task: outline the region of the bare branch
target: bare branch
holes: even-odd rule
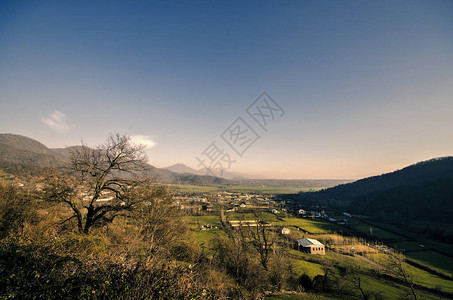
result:
[[[120,214],[132,211],[134,207],[143,202],[133,190],[147,181],[146,175],[149,168],[147,164],[143,146],[132,144],[129,136],[116,133],[108,136],[104,144],[94,148],[90,148],[84,144],[80,147],[75,148],[71,154],[70,161],[61,178],[54,176],[53,182],[48,182],[50,192],[46,194],[47,200],[67,204],[72,210],[78,221],[79,230],[84,233],[88,233],[91,227],[98,223],[113,219]],[[72,178],[70,181],[65,178]]]

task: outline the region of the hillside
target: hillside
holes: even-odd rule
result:
[[[40,142],[34,140],[23,136],[11,134],[0,134],[0,167],[6,171],[15,174],[21,174],[28,171],[33,170],[60,166],[63,162],[61,158],[55,156],[51,149],[48,148]]]
[[[51,150],[41,143],[37,141],[27,137],[19,135],[11,134],[0,134],[0,145],[7,145],[17,150],[24,150],[32,152],[38,154],[51,154],[52,152]]]
[[[294,198],[303,203],[318,203],[359,214],[371,216],[383,221],[406,225],[423,231],[429,229],[425,226],[434,226],[433,220],[437,223],[453,223],[453,174],[453,157],[443,157],[421,162],[415,164],[394,172],[363,179],[352,183],[341,185],[314,193],[301,193]],[[422,222],[430,222],[430,224],[421,226]],[[450,232],[445,233],[449,236],[453,234]]]
[[[72,146],[64,148],[60,148],[50,149],[40,142],[24,136],[13,134],[0,134],[0,168],[11,174],[17,175],[21,175],[39,172],[49,168],[56,168],[64,166],[73,151],[81,146]],[[161,182],[168,183],[214,184],[225,183],[225,180],[217,177],[198,174],[195,177],[188,173],[188,171],[194,170],[183,165],[184,169],[179,168],[179,172],[166,169],[156,168],[150,164],[151,175],[157,177]],[[183,173],[182,177],[178,173]]]
[[[397,171],[377,176],[366,178],[349,184],[341,185],[322,192],[336,197],[340,196],[355,197],[367,195],[373,192],[377,192],[403,186],[421,184],[427,182],[431,182],[448,177],[453,176],[453,157],[442,157],[420,162]]]

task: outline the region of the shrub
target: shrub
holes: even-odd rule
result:
[[[305,290],[313,290],[313,283],[311,279],[307,274],[302,274],[298,279],[298,284]]]

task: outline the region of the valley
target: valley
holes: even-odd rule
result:
[[[11,294],[21,295],[27,290],[19,290],[22,280],[29,280],[30,271],[40,274],[40,266],[33,263],[26,269],[10,266],[6,258],[22,259],[19,254],[52,261],[52,257],[40,252],[47,248],[56,257],[72,257],[83,265],[95,261],[100,272],[106,268],[105,259],[120,269],[111,276],[123,276],[136,264],[135,269],[146,260],[154,262],[148,267],[140,267],[141,276],[153,276],[159,267],[182,273],[167,275],[174,279],[190,275],[194,283],[189,293],[207,298],[239,293],[245,298],[264,297],[268,299],[396,299],[410,297],[421,299],[453,298],[453,254],[451,223],[440,217],[430,220],[429,213],[420,219],[413,216],[419,209],[403,213],[391,192],[397,190],[401,203],[408,203],[406,188],[417,184],[424,189],[430,181],[439,193],[435,200],[431,205],[445,198],[444,190],[452,172],[450,157],[420,163],[396,172],[354,182],[343,180],[218,179],[166,170],[160,178],[154,167],[150,168],[153,179],[145,190],[131,190],[136,197],[151,197],[132,214],[127,213],[94,225],[88,234],[78,235],[71,211],[65,202],[48,202],[49,172],[57,172],[56,184],[78,182],[46,162],[49,155],[56,157],[53,163],[64,165],[73,150],[97,156],[96,152],[82,148],[59,149],[55,152],[27,138],[15,136],[0,137],[0,144],[10,154],[0,157],[1,172],[0,176],[1,188],[0,223],[3,227],[0,256],[0,267],[7,276],[18,276],[17,286],[12,280],[3,282]],[[100,284],[105,275],[95,275],[90,268],[82,275],[82,269],[64,264],[57,276],[78,282],[80,278],[92,278],[93,284],[84,287],[94,293],[111,289]],[[108,189],[94,202],[94,211],[117,204],[118,211],[128,204],[118,190],[116,195]],[[306,251],[301,241],[313,241],[320,253]],[[80,194],[82,202],[92,198],[87,184]],[[62,293],[75,296],[81,291],[74,286]],[[184,288],[171,282],[175,298]],[[376,211],[377,199],[389,204]],[[110,287],[118,293],[125,283],[120,280],[118,287]],[[450,202],[444,202],[443,213],[450,210]],[[114,183],[132,179],[111,177]],[[53,284],[62,284],[57,278],[47,278]],[[78,279],[63,271],[69,267]],[[198,266],[187,274],[186,266]],[[113,257],[130,257],[122,262]],[[131,267],[120,268],[127,261]],[[10,252],[15,246],[21,252]],[[21,160],[25,152],[27,159]]]

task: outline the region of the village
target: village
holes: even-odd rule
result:
[[[321,233],[317,227],[315,231],[313,224],[324,226],[329,229],[322,230],[322,234],[333,234],[341,230],[341,225],[347,225],[352,216],[346,212],[337,213],[333,212],[327,213],[324,208],[317,205],[303,208],[299,205],[289,204],[282,200],[279,195],[271,194],[222,191],[208,192],[181,192],[173,191],[172,199],[174,204],[186,215],[195,222],[194,231],[211,231],[216,232],[227,226],[234,229],[262,226],[268,231],[273,232],[289,242],[293,248],[311,254],[326,255],[326,245],[311,236]],[[364,247],[356,247],[352,246],[351,250]],[[369,251],[377,251],[370,248]]]

